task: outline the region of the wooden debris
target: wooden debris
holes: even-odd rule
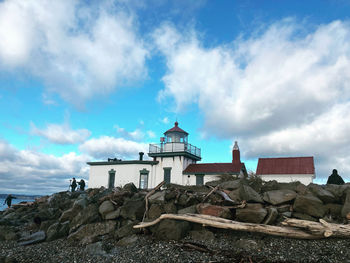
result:
[[[183,244],[182,243],[182,247],[195,250],[202,252],[209,253],[213,254],[213,251],[209,249],[205,246],[200,244],[198,244],[191,242],[187,242]]]
[[[162,182],[158,184],[155,188],[148,193],[147,194],[145,197],[146,206],[142,221],[143,222],[146,217],[147,217],[149,208],[148,207],[148,198],[152,195],[158,190],[165,184],[165,181],[162,181]]]
[[[183,220],[217,228],[262,233],[270,235],[278,236],[301,239],[319,239],[332,236],[333,237],[350,237],[350,225],[344,225],[332,224],[321,221],[321,223],[294,219],[286,219],[283,223],[285,227],[249,223],[239,222],[221,218],[206,215],[192,214],[163,214],[158,218],[151,222],[143,222],[133,227],[136,228],[145,228],[156,224],[165,219]]]
[[[210,195],[216,191],[218,189],[219,185],[218,185],[214,188],[212,188],[212,189],[205,197],[202,202],[203,203],[208,199]]]

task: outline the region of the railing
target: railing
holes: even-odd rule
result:
[[[194,155],[198,157],[201,157],[201,149],[187,143],[173,142],[167,142],[169,143],[154,144],[150,144],[149,147],[149,153],[158,153],[177,152],[187,152]]]

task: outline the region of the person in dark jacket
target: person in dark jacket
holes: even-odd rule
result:
[[[4,202],[5,205],[5,202],[8,206],[8,208],[10,208],[12,203],[12,199],[16,199],[16,197],[13,197],[10,193],[6,198]]]
[[[337,170],[335,169],[334,168],[332,174],[328,177],[327,184],[332,184],[343,185],[345,183],[341,176],[339,175],[338,174]]]
[[[75,178],[73,178],[71,185],[71,191],[74,192],[75,192],[76,186],[77,188],[77,183]]]
[[[78,181],[79,187],[79,189],[82,191],[84,191],[85,187],[85,182],[82,178],[79,183]]]

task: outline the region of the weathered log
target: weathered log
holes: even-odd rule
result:
[[[214,189],[212,186],[212,189],[205,197],[202,201],[203,204],[207,199],[208,199],[210,195],[216,191],[218,189],[219,185],[217,185]]]
[[[134,226],[134,228],[143,228],[155,225],[164,219],[184,220],[187,221],[201,224],[205,226],[209,226],[218,228],[253,232],[268,234],[270,235],[286,237],[302,239],[316,239],[323,238],[325,235],[316,235],[309,233],[303,231],[297,228],[293,227],[284,227],[274,226],[259,224],[247,223],[239,222],[221,218],[206,215],[192,214],[163,214],[158,218],[151,222],[143,222],[139,224]]]
[[[350,225],[337,224],[329,223],[324,220],[320,219],[320,223],[311,221],[288,218],[283,222],[281,223],[284,225],[304,229],[311,233],[311,234],[315,236],[334,237],[350,237]]]
[[[147,217],[148,213],[148,198],[152,195],[165,184],[165,181],[163,181],[160,183],[145,196],[145,210],[142,221]]]

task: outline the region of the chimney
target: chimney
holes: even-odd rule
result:
[[[139,160],[142,161],[143,159],[144,152],[143,154],[143,152],[139,152]]]
[[[237,141],[236,140],[232,151],[232,163],[235,164],[241,164],[240,157],[240,152]]]

